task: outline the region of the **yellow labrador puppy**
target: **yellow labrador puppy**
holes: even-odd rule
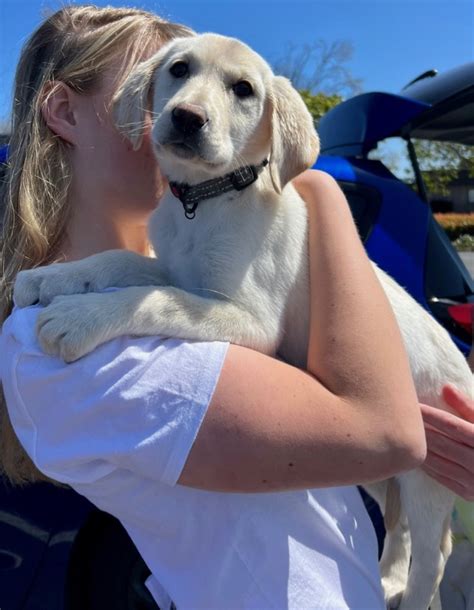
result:
[[[287,79],[276,77],[263,59],[239,41],[212,34],[174,40],[133,72],[117,95],[116,121],[137,148],[140,144],[146,109],[150,102],[153,119],[152,139],[161,170],[169,178],[171,188],[153,216],[149,233],[159,259],[146,258],[126,251],[111,251],[76,262],[20,273],[14,294],[18,304],[48,303],[57,295],[100,291],[110,286],[129,287],[118,292],[78,296],[74,311],[59,298],[40,315],[38,330],[40,343],[47,352],[73,362],[107,340],[126,334],[159,334],[198,340],[226,340],[282,357],[298,366],[305,365],[309,315],[306,207],[289,181],[313,163],[319,148],[312,117]],[[427,610],[435,595],[451,548],[450,515],[454,496],[418,469],[369,488],[385,513],[388,532],[381,567],[387,603],[405,610]],[[443,384],[451,382],[464,392],[472,391],[472,374],[446,331],[387,275],[376,269],[403,332],[420,401],[445,409],[439,394]]]

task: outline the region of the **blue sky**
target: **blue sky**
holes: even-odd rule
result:
[[[363,90],[384,90],[397,92],[410,80],[425,70],[434,67],[441,71],[474,60],[474,0],[193,0],[140,0],[125,2],[119,0],[99,1],[97,5],[136,6],[154,11],[173,20],[185,23],[198,31],[213,31],[241,38],[271,62],[284,53],[288,43],[310,42],[321,37],[327,41],[348,40],[354,44],[354,54],[349,66],[354,76],[363,79]],[[0,122],[9,116],[13,74],[22,43],[41,20],[45,11],[58,9],[64,3],[57,0],[0,0]]]

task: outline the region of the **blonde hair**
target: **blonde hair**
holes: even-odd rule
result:
[[[23,48],[16,73],[12,117],[12,128],[7,169],[1,196],[4,212],[0,250],[0,325],[11,312],[13,283],[19,271],[50,263],[58,259],[58,252],[69,217],[68,192],[71,174],[67,145],[49,129],[44,120],[42,109],[57,82],[65,83],[75,91],[87,95],[97,88],[105,71],[118,56],[123,57],[122,73],[124,78],[143,55],[144,50],[152,45],[156,47],[176,37],[192,35],[192,31],[184,26],[168,22],[151,13],[134,9],[74,5],[65,7],[48,17],[32,35]],[[0,470],[13,482],[19,483],[44,479],[21,447],[11,426],[2,392],[0,392]]]

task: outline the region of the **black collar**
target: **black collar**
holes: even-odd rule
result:
[[[185,183],[169,182],[171,192],[182,202],[186,218],[191,219],[195,217],[196,209],[200,201],[218,196],[223,193],[233,190],[241,191],[257,180],[259,174],[268,163],[267,158],[263,162],[258,165],[243,166],[221,177],[205,181],[196,185],[190,185]]]

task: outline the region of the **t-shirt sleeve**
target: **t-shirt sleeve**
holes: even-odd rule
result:
[[[173,486],[178,480],[211,400],[227,350],[227,344],[218,342],[208,343],[185,342],[173,339],[125,337],[109,342],[75,363],[66,364],[59,359],[47,356],[38,349],[19,348],[17,340],[13,337],[5,341],[8,363],[2,374],[2,381],[12,422],[20,440],[39,469],[52,478],[70,484],[95,482],[118,468],[130,470],[141,476]]]

